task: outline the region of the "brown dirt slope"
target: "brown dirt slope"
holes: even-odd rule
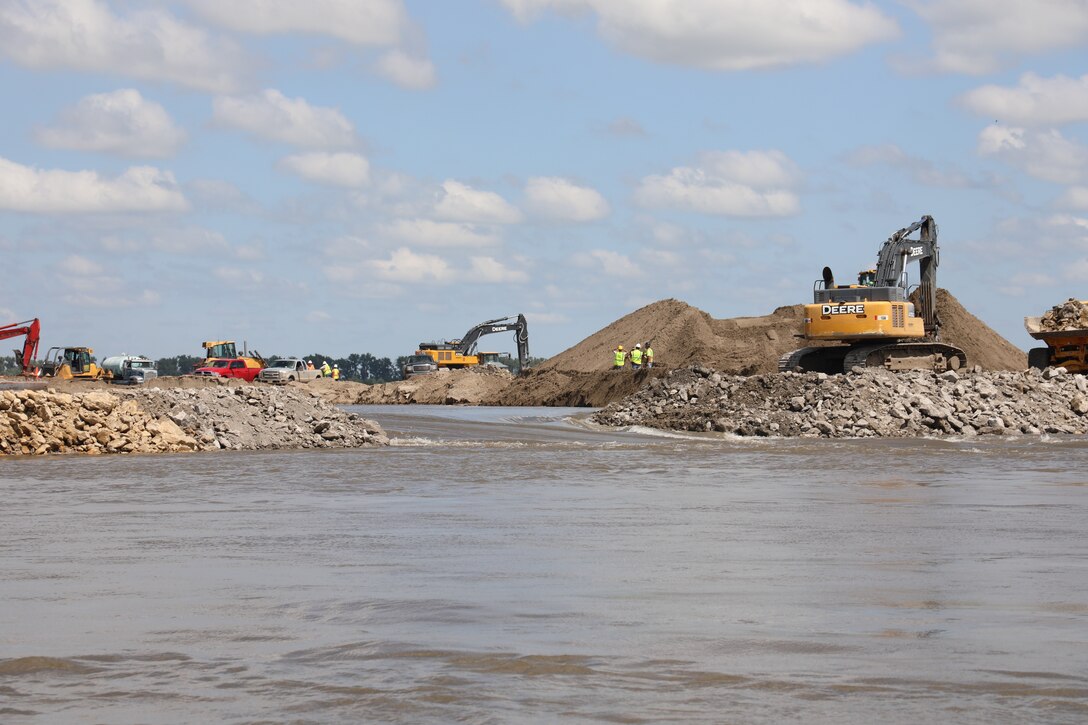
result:
[[[637,342],[652,340],[658,367],[675,368],[698,362],[725,373],[746,375],[775,372],[779,356],[806,344],[799,337],[803,323],[803,305],[783,306],[766,316],[714,319],[709,314],[676,299],[666,299],[646,306],[618,320],[537,367],[537,371],[578,372],[606,371],[611,367],[612,351],[618,343],[629,349]],[[944,326],[942,340],[965,349],[970,365],[977,364],[990,370],[1026,368],[1026,355],[969,312],[945,289],[938,290],[938,306]]]
[[[716,320],[706,313],[679,300],[667,299],[646,306],[620,319],[538,366],[538,370],[590,372],[610,370],[612,363],[612,352],[618,343],[629,349],[637,342],[653,341],[657,367],[675,368],[697,361],[724,372],[743,374],[774,371],[780,354],[800,346],[793,336],[800,330],[802,315],[801,306],[782,307],[765,316]]]
[[[937,299],[937,309],[942,323],[941,336],[942,341],[958,346],[966,352],[969,365],[979,365],[986,370],[1024,370],[1027,366],[1026,353],[1002,337],[978,318],[965,309],[957,299],[946,290],[938,288]]]

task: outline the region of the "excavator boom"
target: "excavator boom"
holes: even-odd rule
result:
[[[36,318],[31,320],[0,327],[0,339],[5,339],[22,335],[26,336],[22,350],[14,349],[15,357],[19,361],[23,375],[30,373],[35,359],[37,355],[40,338],[40,321]]]

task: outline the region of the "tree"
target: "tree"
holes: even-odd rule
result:
[[[156,367],[160,376],[176,376],[190,373],[203,362],[203,358],[187,355],[178,355],[173,357],[161,358],[156,361]]]

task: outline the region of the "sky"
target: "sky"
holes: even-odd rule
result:
[[[525,313],[533,356],[550,357],[645,304],[675,297],[720,318],[767,314],[780,306],[811,302],[813,283],[828,264],[841,281],[870,266],[887,236],[928,214],[939,224],[939,281],[973,313],[1022,349],[1033,346],[1022,319],[1088,291],[1088,0],[307,0],[0,0],[0,325],[40,317],[43,345],[89,345],[97,354],[198,355],[202,340],[235,339],[267,355],[409,355],[419,341],[456,338],[481,321]],[[483,337],[482,348],[513,353],[513,337]]]

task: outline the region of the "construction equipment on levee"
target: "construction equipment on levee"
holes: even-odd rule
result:
[[[1088,374],[1088,327],[1060,327],[1056,329],[1049,329],[1043,324],[1044,317],[1024,317],[1025,330],[1034,338],[1042,341],[1047,347],[1032,348],[1028,352],[1028,368],[1045,369],[1049,367],[1062,367],[1071,373]],[[1083,307],[1088,307],[1087,301],[1070,300],[1068,304],[1075,303]]]
[[[211,366],[215,360],[234,360],[241,359],[245,361],[247,368],[263,369],[266,365],[265,359],[255,350],[250,353],[245,342],[243,342],[243,351],[241,355],[238,354],[235,341],[231,340],[224,341],[208,341],[202,342],[202,347],[205,351],[205,358],[200,367]]]
[[[514,332],[518,354],[519,368],[522,373],[527,370],[529,355],[527,324],[524,314],[518,314],[516,318],[511,316],[489,320],[474,326],[459,339],[449,340],[442,342],[421,342],[415,355],[429,355],[440,368],[459,369],[492,363],[498,365],[499,352],[477,352],[478,339],[485,335],[506,332]]]
[[[0,327],[0,339],[6,339],[23,335],[26,336],[22,350],[14,349],[15,357],[20,366],[22,375],[33,375],[37,372],[34,367],[34,361],[37,355],[40,338],[40,321],[36,319],[15,323]]]
[[[957,370],[968,365],[963,349],[940,342],[940,321],[936,307],[936,272],[939,262],[936,222],[928,215],[893,234],[880,249],[876,268],[859,272],[858,284],[836,285],[830,267],[823,268],[823,278],[814,282],[814,303],[805,305],[803,338],[812,341],[846,343],[838,345],[804,347],[785,354],[779,360],[779,371],[843,373],[857,366],[892,370],[925,369],[936,371]],[[912,261],[918,261],[920,278],[916,289],[908,284],[905,266]],[[915,232],[919,233],[918,240],[908,237]]]
[[[93,356],[94,352],[93,348],[78,346],[53,347],[48,350],[45,357],[40,366],[40,376],[71,380],[97,380],[106,376],[106,371],[98,366]]]

